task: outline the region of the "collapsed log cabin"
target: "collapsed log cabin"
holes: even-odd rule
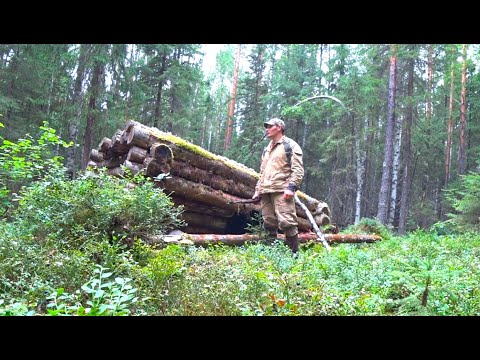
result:
[[[213,153],[169,133],[163,132],[156,128],[148,127],[136,121],[129,121],[123,129],[116,132],[111,139],[105,137],[96,148],[91,150],[88,166],[107,168],[107,173],[114,176],[123,176],[126,170],[136,174],[142,171],[144,175],[157,179],[156,183],[165,193],[169,194],[176,205],[184,205],[183,219],[188,225],[180,230],[187,234],[238,235],[245,234],[247,227],[256,214],[260,214],[260,205],[253,203],[238,203],[238,201],[251,200],[259,175],[256,171],[230,159]],[[336,227],[330,222],[330,209],[326,203],[297,190],[297,195],[311,213],[318,227],[335,232]],[[312,233],[313,226],[304,210],[297,204],[298,228],[300,233]]]

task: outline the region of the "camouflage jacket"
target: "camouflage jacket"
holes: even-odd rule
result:
[[[262,161],[260,171],[260,177],[256,185],[255,189],[259,194],[275,192],[284,192],[287,188],[295,192],[303,180],[304,175],[303,160],[302,158],[303,154],[299,145],[293,140],[284,135],[279,141],[273,144],[272,140],[264,150],[262,156]]]

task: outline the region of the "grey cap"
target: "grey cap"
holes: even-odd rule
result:
[[[278,118],[273,118],[269,120],[265,122],[264,121],[264,126],[267,127],[267,125],[273,125],[271,126],[278,125],[283,129],[285,129],[285,125],[284,121]]]

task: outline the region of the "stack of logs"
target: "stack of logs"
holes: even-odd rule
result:
[[[118,130],[111,139],[105,137],[96,149],[91,150],[88,166],[106,167],[108,175],[123,176],[125,171],[129,170],[134,174],[141,172],[145,175],[157,179],[155,183],[170,195],[175,204],[184,206],[183,218],[188,225],[182,229],[185,233],[198,234],[244,234],[247,225],[252,217],[260,212],[260,205],[251,203],[234,203],[235,201],[251,199],[259,175],[254,170],[232,160],[215,154],[173,135],[134,121],[129,121],[123,130]],[[318,227],[330,224],[330,211],[327,204],[298,191],[297,195],[310,211]],[[298,226],[300,232],[308,232],[312,230],[312,225],[304,211],[297,204]]]

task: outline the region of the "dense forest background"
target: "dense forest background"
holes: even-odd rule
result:
[[[217,55],[215,69],[205,73],[203,46],[198,44],[1,44],[0,49],[0,121],[3,125],[2,137],[11,141],[17,140],[27,134],[38,135],[39,127],[46,121],[62,139],[74,142],[76,146],[56,149],[63,156],[71,178],[76,178],[80,170],[84,169],[91,149],[96,147],[103,137],[109,137],[131,119],[177,135],[212,152],[229,157],[258,171],[261,152],[267,141],[257,144],[264,134],[263,120],[280,115],[287,124],[287,134],[303,147],[306,175],[301,190],[328,203],[332,212],[332,221],[342,227],[359,222],[362,217],[374,217],[401,233],[418,228],[428,228],[452,211],[445,199],[445,190],[455,186],[462,176],[478,170],[480,155],[479,108],[480,104],[479,45],[468,44],[272,44],[224,45]],[[1,184],[13,192],[23,183],[17,181]],[[344,106],[328,97],[294,104],[317,95],[327,95],[339,100]]]

